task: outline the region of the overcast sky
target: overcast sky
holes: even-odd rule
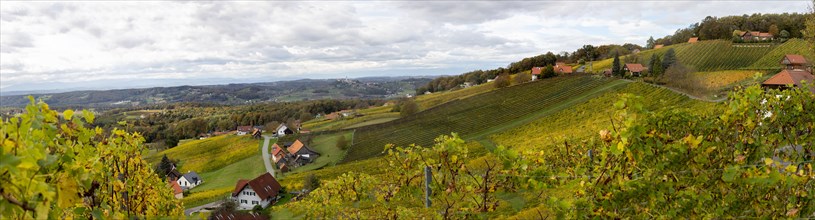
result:
[[[154,85],[276,81],[284,79],[456,74],[472,70],[496,68],[517,60],[547,52],[573,51],[584,44],[635,43],[643,45],[649,36],[661,37],[701,20],[708,15],[719,16],[761,13],[805,12],[810,1],[772,1],[686,2],[664,1],[649,2],[629,1],[612,2],[604,1],[576,2],[562,1],[512,2],[395,2],[163,2],[88,1],[69,3],[3,1],[0,5],[0,89],[5,91],[20,90],[79,88],[122,88]]]

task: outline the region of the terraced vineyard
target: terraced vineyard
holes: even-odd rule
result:
[[[535,121],[494,135],[490,137],[496,144],[520,150],[538,150],[547,149],[555,145],[561,144],[566,140],[587,140],[596,136],[601,129],[612,129],[609,119],[613,112],[613,104],[619,100],[621,94],[627,93],[644,97],[643,102],[644,106],[650,110],[655,111],[669,109],[685,108],[698,110],[697,113],[709,113],[718,104],[697,101],[664,88],[660,88],[644,83],[631,83],[622,89],[599,96],[584,103],[573,106],[570,111],[561,111],[555,114],[543,117]]]
[[[782,57],[787,54],[797,54],[805,56],[807,60],[815,60],[815,52],[811,51],[809,46],[805,40],[799,39],[791,39],[783,44],[775,48],[760,59],[752,64],[749,68],[752,69],[777,69],[781,67],[779,63]]]
[[[386,144],[408,145],[413,143],[425,146],[431,144],[434,138],[442,134],[456,132],[465,137],[472,134],[481,133],[495,127],[521,119],[532,113],[561,105],[564,101],[596,88],[600,87],[614,81],[610,79],[584,76],[571,76],[569,77],[558,77],[534,82],[511,87],[473,96],[466,99],[455,100],[401,119],[376,125],[359,128],[356,132],[353,144],[343,162],[353,161],[373,157],[379,155]]]
[[[712,71],[746,69],[773,69],[778,68],[778,63],[784,54],[804,54],[809,58],[815,57],[812,52],[807,52],[806,44],[803,40],[797,39],[792,39],[787,42],[779,45],[761,46],[750,44],[734,44],[728,41],[722,40],[716,40],[704,41],[694,44],[684,43],[653,50],[649,50],[639,53],[640,63],[647,64],[651,56],[655,53],[662,57],[670,48],[674,48],[679,61],[687,66],[691,66],[698,71]],[[594,62],[593,71],[598,72],[611,67],[612,63],[611,59]]]

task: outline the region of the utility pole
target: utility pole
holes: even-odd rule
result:
[[[432,179],[431,170],[430,166],[426,166],[424,170],[425,172],[425,207],[428,208],[429,208],[431,204],[430,197],[431,193],[430,184]]]

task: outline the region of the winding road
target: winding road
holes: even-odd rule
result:
[[[272,137],[265,135],[263,135],[264,139],[264,143],[261,152],[262,150],[262,155],[261,155],[263,159],[265,167],[268,173],[269,173],[274,177],[276,178],[275,171],[271,164],[270,160],[271,156],[269,153],[269,144]]]

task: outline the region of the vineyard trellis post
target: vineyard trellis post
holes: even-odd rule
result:
[[[589,181],[591,181],[593,178],[593,149],[589,149],[588,151],[589,161],[589,167],[588,172],[589,170],[588,177]]]
[[[430,207],[431,203],[430,199],[431,191],[430,186],[432,178],[430,166],[425,166],[424,170],[425,172],[425,207],[428,208]]]

